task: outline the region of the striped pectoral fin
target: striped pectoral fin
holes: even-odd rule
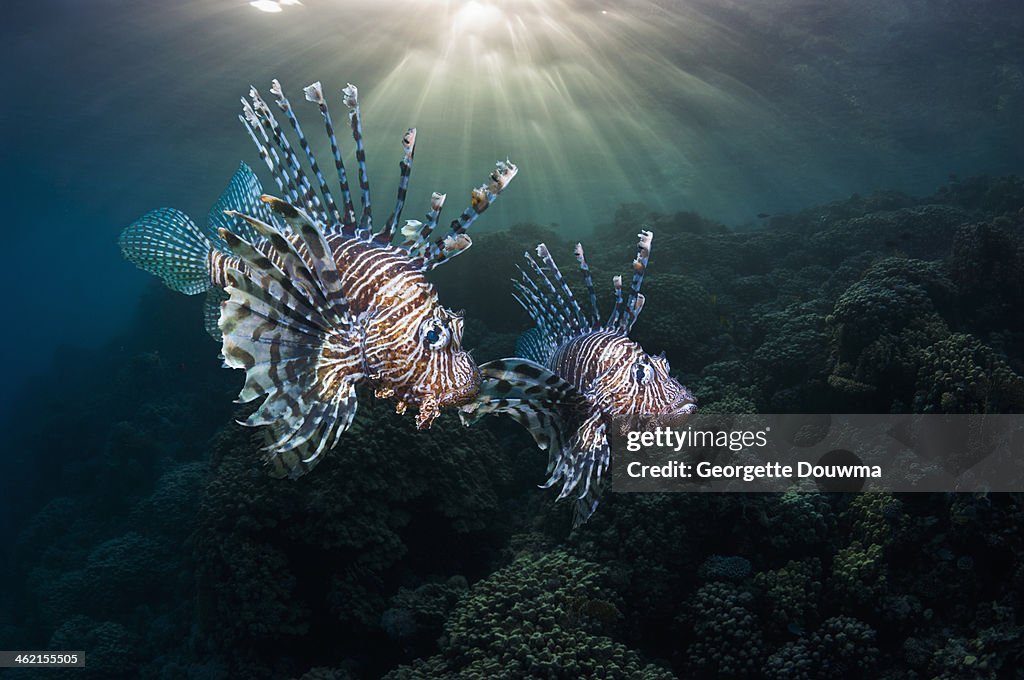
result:
[[[460,408],[459,414],[462,421],[467,426],[489,414],[506,414],[527,429],[540,449],[547,451],[560,446],[561,436],[561,418],[558,405],[548,401],[519,399],[493,398],[485,395],[478,397],[476,401]]]
[[[226,366],[245,369],[247,377],[238,398],[242,403],[263,398],[261,405],[243,423],[249,426],[269,426],[271,434],[267,448],[269,461],[277,454],[300,449],[299,457],[307,463],[335,445],[338,435],[346,430],[355,414],[355,385],[363,376],[358,334],[351,329],[333,328],[326,332],[319,332],[283,315],[259,312],[258,305],[251,305],[235,286],[228,289],[232,296],[223,306],[221,328],[225,329],[222,348]]]
[[[577,502],[574,510],[577,525],[585,521],[596,509],[603,478],[610,461],[610,451],[604,418],[600,410],[573,386],[546,368],[526,359],[510,358],[490,362],[480,366],[482,381],[479,393],[474,402],[461,408],[460,415],[467,424],[491,413],[505,413],[526,427],[539,447],[549,452],[548,479],[542,486],[546,488],[562,483],[559,499],[572,498]]]
[[[598,506],[600,496],[604,485],[599,475],[596,483],[592,483],[584,494],[575,500],[573,508],[573,527],[574,529],[586,523],[595,512]]]
[[[294,232],[291,239],[270,225],[247,215],[238,215],[255,230],[265,242],[266,248],[260,249],[229,231],[221,229],[221,234],[230,247],[251,269],[255,269],[277,282],[286,293],[304,298],[327,323],[336,323],[347,314],[348,304],[341,289],[340,275],[322,231],[305,213],[286,202],[270,196],[262,196],[261,200],[282,216]],[[275,257],[274,261],[263,254],[266,249]]]
[[[263,460],[271,477],[296,479],[312,470],[323,458],[325,454],[336,446],[338,438],[350,427],[357,410],[357,401],[355,383],[349,381],[318,417],[306,419],[304,425],[313,427],[308,437],[301,442],[289,448],[275,448],[279,441],[293,439],[287,420],[278,420],[266,430],[267,453]]]
[[[560,448],[566,415],[579,408],[582,398],[574,387],[549,370],[530,360],[519,358],[511,358],[493,361],[480,366],[482,380],[478,394],[474,401],[460,409],[460,416],[466,424],[472,423],[486,415],[494,413],[507,414],[526,428],[534,438],[539,448],[546,450]]]
[[[543,400],[558,404],[577,405],[582,398],[575,387],[550,370],[531,360],[520,358],[507,358],[489,362],[480,366],[482,381],[480,393],[493,398],[536,400]]]
[[[550,487],[562,482],[562,487],[558,499],[574,498],[574,526],[578,526],[587,520],[596,509],[605,474],[610,462],[610,448],[602,415],[597,409],[593,409],[586,418],[579,421],[572,435],[567,438],[558,450],[552,450],[549,455],[549,477],[544,486]]]
[[[363,378],[360,332],[340,291],[337,271],[318,229],[303,219],[292,226],[304,246],[301,255],[293,242],[262,221],[242,216],[272,247],[271,258],[225,229],[221,235],[246,267],[229,271],[228,300],[223,304],[218,327],[223,332],[222,351],[226,366],[245,369],[247,378],[239,396],[240,402],[263,398],[261,406],[243,423],[251,426],[270,425],[271,436],[267,449],[272,469],[294,476],[302,473],[328,448],[347,427],[355,413],[354,385]],[[278,460],[274,455],[297,451]]]

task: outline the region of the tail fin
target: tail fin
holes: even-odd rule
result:
[[[263,192],[258,178],[245,163],[241,163],[228,184],[209,212],[205,229],[200,229],[184,212],[171,208],[162,208],[146,214],[122,231],[118,241],[124,257],[144,270],[161,278],[170,289],[189,294],[198,294],[213,288],[215,280],[223,283],[224,261],[210,257],[213,250],[230,256],[227,245],[217,232],[223,227],[256,245],[264,239],[243,220],[225,213],[238,212],[254,216],[265,222],[274,223],[274,217],[268,206],[259,199]],[[220,296],[208,303],[206,314],[216,318]],[[216,324],[211,327],[207,318],[207,328],[216,339],[220,332],[214,332]]]
[[[190,295],[201,293],[211,287],[209,258],[213,245],[209,238],[193,222],[185,213],[172,208],[160,208],[146,214],[124,229],[119,238],[119,244],[124,257],[142,269],[161,278],[170,289]]]

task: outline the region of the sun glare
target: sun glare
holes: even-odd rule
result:
[[[436,130],[458,125],[459,147],[446,162],[451,171],[470,172],[484,153],[513,156],[523,169],[519,182],[524,213],[549,215],[551,221],[599,212],[594,197],[622,196],[658,207],[677,205],[680,194],[711,194],[701,184],[697,165],[714,140],[687,133],[687,117],[716,115],[734,121],[759,114],[739,86],[698,65],[696,69],[681,61],[705,46],[736,48],[730,36],[688,2],[680,0],[622,0],[611,8],[605,0],[304,0],[304,11],[281,13],[279,35],[293,35],[292,43],[317,56],[316,73],[338,74],[342,78],[373,77],[362,82],[365,106],[375,129],[395,129],[415,125]],[[294,1],[254,0],[253,7],[274,13]],[[531,164],[544,173],[530,173]]]
[[[263,12],[272,13],[279,13],[283,10],[281,4],[272,0],[254,0],[248,4],[256,9]]]

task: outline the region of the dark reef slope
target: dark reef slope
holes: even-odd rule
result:
[[[133,330],[102,351],[61,353],[57,365],[20,400],[5,479],[8,557],[0,647],[87,649],[90,666],[74,678],[519,678],[1013,678],[1024,665],[1024,498],[1020,495],[619,495],[609,493],[591,523],[569,535],[569,511],[534,486],[543,479],[544,457],[518,427],[498,419],[466,431],[448,414],[425,434],[372,400],[363,400],[354,431],[314,473],[294,483],[267,479],[257,466],[258,434],[231,423],[240,375],[216,368],[216,346],[202,335],[199,304],[154,287]],[[585,242],[607,310],[610,277],[627,269],[641,225],[656,232],[645,309],[634,335],[651,352],[665,351],[706,412],[1024,412],[1024,181],[1012,178],[957,180],[925,200],[885,191],[770,219],[763,229],[737,233],[692,214],[658,215],[638,205],[625,206]],[[479,239],[471,252],[437,273],[443,300],[467,312],[467,341],[482,361],[509,354],[527,319],[507,294],[519,253],[543,239],[574,282],[572,247],[551,227],[522,225]]]

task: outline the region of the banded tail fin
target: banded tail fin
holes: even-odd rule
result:
[[[222,351],[227,367],[246,369],[246,379],[238,399],[243,402],[263,398],[262,405],[243,423],[250,426],[271,425],[267,459],[273,469],[295,475],[304,473],[323,452],[333,446],[351,422],[356,408],[354,384],[363,377],[359,330],[349,315],[335,265],[321,233],[311,224],[294,223],[294,242],[270,225],[247,216],[241,216],[266,239],[269,256],[226,229],[220,233],[246,269],[229,271],[228,300],[224,303],[219,325],[223,335]],[[273,464],[279,455],[292,451],[297,452],[278,461],[280,466]]]
[[[571,385],[540,365],[524,359],[513,358],[494,361],[480,366],[482,381],[479,394],[474,402],[460,409],[460,416],[467,425],[488,414],[504,413],[523,425],[533,437],[538,447],[549,453],[548,478],[542,487],[548,488],[562,481],[562,488],[557,499],[574,498],[574,527],[585,522],[596,509],[604,475],[610,460],[610,451],[601,412],[589,407],[585,398]]]
[[[204,292],[212,285],[209,261],[213,245],[210,239],[193,222],[185,213],[172,208],[160,208],[146,214],[125,228],[119,236],[119,243],[123,256],[140,268],[157,276],[172,290],[191,295]]]
[[[225,255],[231,253],[226,243],[219,235],[219,229],[227,229],[254,244],[260,244],[263,239],[245,220],[231,216],[236,212],[255,216],[261,220],[274,223],[275,219],[271,211],[260,199],[262,187],[252,168],[241,162],[238,168],[208,214],[207,223],[204,229],[197,227],[187,215],[175,209],[165,208],[148,213],[125,229],[120,236],[119,241],[124,256],[141,268],[160,277],[172,289],[189,294],[196,294],[224,284]],[[219,331],[215,335],[207,322],[207,329],[219,340]]]

